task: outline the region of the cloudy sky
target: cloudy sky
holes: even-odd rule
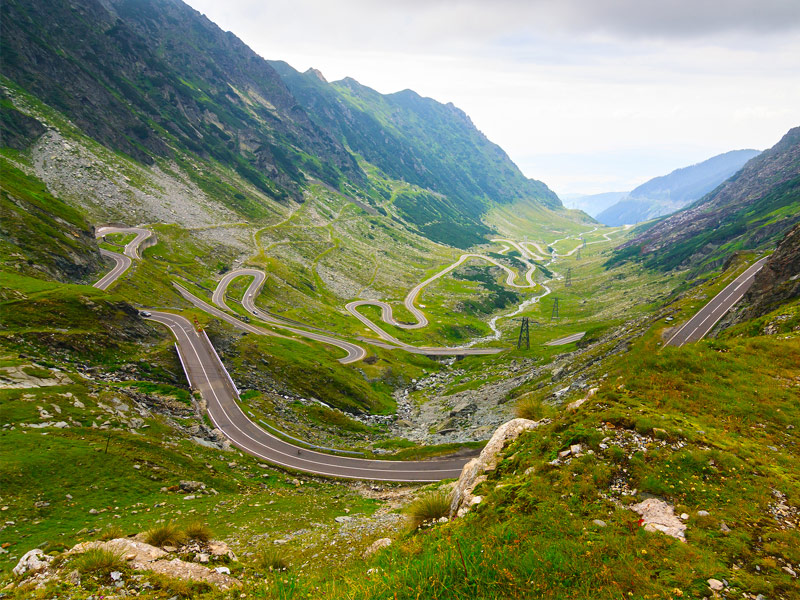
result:
[[[491,140],[501,145],[528,176],[543,180],[560,194],[629,190],[650,178],[736,148],[769,148],[791,127],[800,125],[800,0],[224,0],[186,0],[225,30],[232,31],[265,58],[285,60],[300,71],[315,66],[331,81],[349,76],[385,94],[409,88],[423,95],[458,105]]]

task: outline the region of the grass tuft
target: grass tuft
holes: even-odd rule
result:
[[[93,548],[75,557],[71,565],[81,573],[85,574],[106,575],[116,570],[123,570],[126,566],[126,562],[122,553],[114,550],[99,548]]]
[[[100,534],[98,539],[102,541],[108,541],[114,539],[121,538],[125,537],[125,534],[121,527],[117,525],[111,525],[107,528]]]
[[[149,579],[152,585],[157,589],[165,593],[164,597],[195,598],[212,590],[211,585],[205,582],[189,581],[163,575],[159,574],[151,574]]]
[[[542,402],[541,399],[531,395],[527,395],[520,398],[516,404],[515,411],[517,417],[537,421],[543,419],[551,413],[551,407]]]
[[[147,531],[145,539],[146,543],[151,545],[160,547],[167,546],[180,546],[186,539],[186,535],[177,525],[170,523],[166,523],[155,527]]]
[[[437,520],[442,517],[447,517],[449,514],[452,495],[450,491],[445,489],[437,489],[425,493],[413,501],[406,509],[413,527],[417,528],[423,524]]]
[[[196,520],[187,524],[184,528],[185,535],[188,539],[203,542],[207,542],[212,539],[213,533],[206,523],[200,520]]]
[[[259,570],[266,571],[285,571],[289,569],[289,563],[281,552],[276,547],[265,547],[258,551],[255,556],[254,563]]]

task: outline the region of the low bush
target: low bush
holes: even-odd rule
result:
[[[278,549],[274,547],[265,547],[258,551],[255,556],[254,561],[256,568],[263,571],[286,571],[289,567],[289,563]]]
[[[124,532],[119,525],[111,525],[103,531],[99,536],[99,539],[103,541],[108,541],[114,539],[126,537],[125,536]]]
[[[537,421],[549,416],[552,412],[552,408],[541,401],[542,400],[532,395],[528,395],[520,398],[517,403],[515,412],[517,417]]]

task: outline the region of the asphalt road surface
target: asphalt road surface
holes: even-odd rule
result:
[[[719,293],[673,335],[666,344],[679,347],[687,343],[698,341],[704,337],[714,326],[742,297],[751,286],[756,274],[762,267],[767,258],[765,257],[756,262]]]
[[[548,342],[543,345],[548,346],[554,346],[565,345],[569,343],[577,341],[581,339],[585,336],[586,332],[585,331],[561,338],[554,340]]]
[[[105,290],[121,276],[132,264],[132,260],[127,256],[101,248],[100,251],[101,255],[108,258],[112,258],[116,263],[113,269],[92,286],[101,290]]]
[[[108,234],[118,233],[125,234],[136,233],[135,238],[128,243],[124,249],[124,254],[130,258],[135,259],[140,259],[139,248],[142,242],[153,235],[151,231],[143,228],[100,227],[96,231],[96,237],[102,237]]]
[[[116,263],[114,268],[107,274],[92,286],[104,291],[121,276],[132,265],[132,259],[140,259],[139,247],[143,241],[151,237],[152,232],[146,229],[140,228],[101,227],[96,230],[96,237],[100,238],[108,234],[117,233],[127,234],[134,233],[137,235],[124,247],[124,255],[101,248],[100,252],[102,256],[112,258]]]
[[[326,335],[303,330],[289,326],[265,314],[268,319],[260,317],[274,326],[322,343],[340,348],[347,353],[345,357],[338,359],[340,363],[346,364],[362,360],[367,354],[363,348],[353,343]],[[269,335],[281,337],[286,337],[268,330],[244,322],[235,317],[212,306],[195,296],[179,285],[174,284],[181,294],[194,305],[208,313],[225,321],[244,331],[260,335]],[[224,307],[224,293],[223,289],[222,295]]]
[[[199,390],[207,403],[209,416],[215,426],[222,431],[235,446],[248,453],[278,466],[330,477],[401,482],[427,482],[458,477],[467,458],[446,458],[427,461],[396,461],[357,459],[320,453],[293,445],[269,433],[250,420],[237,404],[238,392],[206,335],[197,332],[187,319],[178,315],[153,311],[149,319],[166,325],[176,338],[179,355],[190,385]]]
[[[219,282],[212,295],[212,301],[218,306],[230,310],[225,301],[225,295],[228,287],[235,278],[241,276],[250,276],[254,278],[245,292],[241,304],[250,314],[263,321],[305,337],[341,348],[349,354],[339,361],[345,364],[363,359],[367,354],[365,350],[356,344],[338,338],[293,327],[257,308],[254,301],[266,278],[264,272],[256,269],[237,269],[226,274]],[[371,301],[357,301],[347,305],[348,310],[387,341],[404,350],[412,353],[430,355],[470,355],[493,354],[500,352],[504,349],[492,348],[483,348],[477,349],[469,348],[417,347],[406,344],[385,332],[367,318],[351,309],[351,305],[374,304],[384,305],[384,315],[387,309],[391,319],[391,308],[388,304]],[[185,297],[203,309],[195,300],[183,294]]]

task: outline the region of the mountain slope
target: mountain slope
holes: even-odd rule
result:
[[[318,71],[298,72],[285,62],[271,62],[286,84],[314,121],[354,152],[392,178],[403,180],[432,192],[425,194],[404,194],[393,200],[399,210],[437,240],[442,225],[461,221],[464,229],[476,235],[484,231],[479,219],[492,203],[507,204],[517,201],[533,202],[552,209],[560,208],[561,204],[556,195],[543,183],[526,178],[501,148],[487,139],[474,125],[465,113],[451,104],[443,104],[421,96],[410,90],[384,95],[349,78],[328,84]]]
[[[421,97],[409,90],[384,96],[350,79],[329,84],[313,73],[299,74],[286,64],[266,62],[231,33],[227,33],[179,0],[54,0],[11,1],[3,3],[0,35],[3,84],[7,89],[25,93],[67,118],[80,132],[118,154],[163,171],[181,171],[204,192],[213,187],[221,204],[244,218],[261,220],[277,209],[264,207],[265,200],[300,200],[315,179],[374,207],[387,200],[412,229],[435,241],[465,248],[482,242],[492,230],[481,220],[494,204],[528,203],[559,211],[561,201],[543,183],[525,178],[501,148],[489,141],[460,109]],[[12,113],[3,117],[4,137],[17,146],[34,136],[33,124]],[[220,168],[230,170],[240,182],[227,178],[220,186]],[[412,184],[399,187],[390,181]]]
[[[736,150],[719,155],[697,164],[676,170],[667,175],[654,178],[631,191],[628,196],[594,216],[602,223],[611,226],[635,223],[652,219],[679,210],[712,190],[739,170],[746,162],[761,152],[754,150]]]
[[[611,263],[630,258],[643,261],[648,266],[665,270],[681,267],[700,267],[722,260],[735,250],[765,247],[775,242],[800,220],[800,127],[791,130],[773,147],[751,160],[738,172],[713,191],[687,208],[651,226],[643,228],[637,237],[618,248]]]
[[[760,317],[781,306],[800,297],[800,223],[789,231],[755,277],[752,286],[745,295],[733,313],[723,319],[723,325],[727,326]]]
[[[174,157],[183,150],[231,167],[261,190],[279,199],[289,192],[297,196],[304,171],[335,185],[344,176],[361,182],[365,178],[350,153],[310,121],[271,67],[233,35],[225,32],[179,0],[153,1],[141,0],[25,2],[11,0],[2,4],[2,49],[4,75],[48,105],[64,113],[87,134],[109,148],[131,156],[145,164],[152,164],[157,157]]]

